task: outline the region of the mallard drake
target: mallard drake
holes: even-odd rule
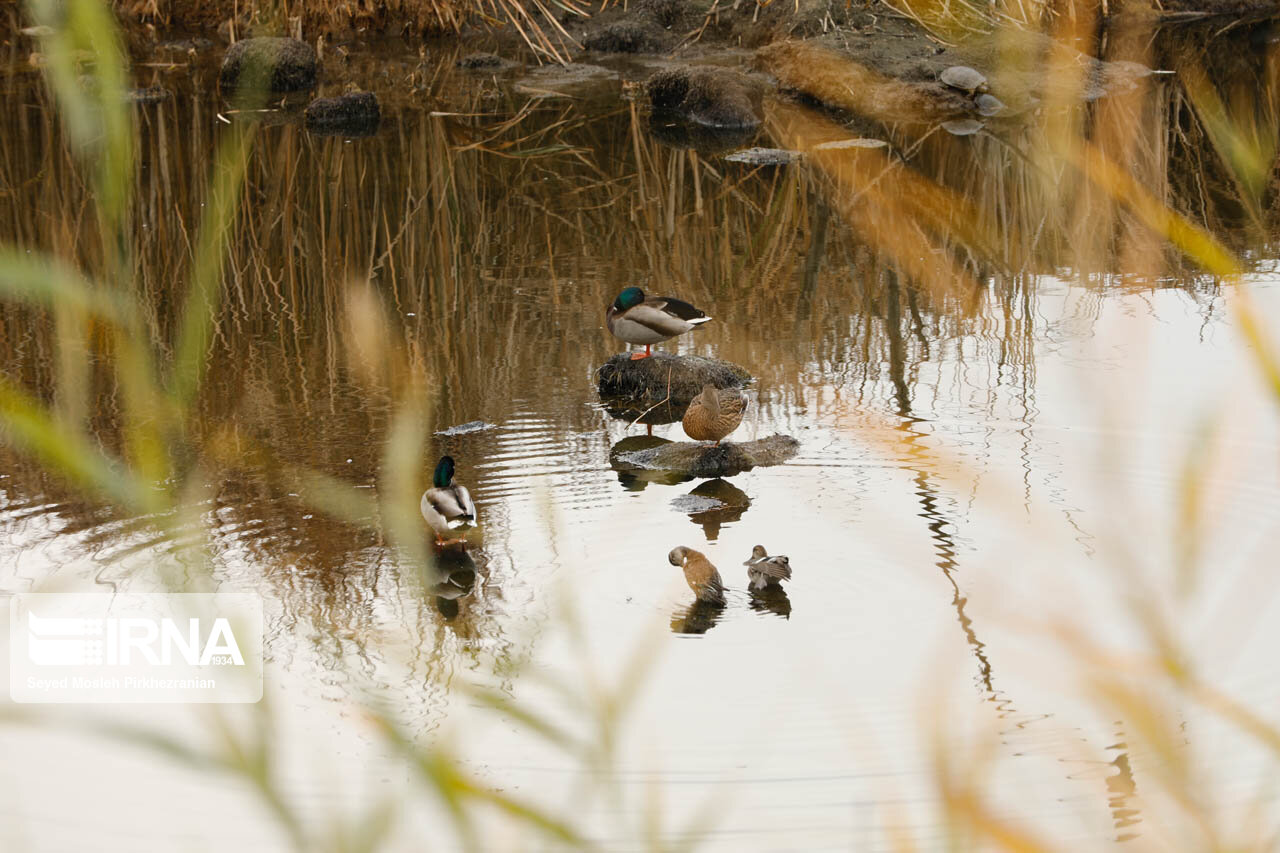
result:
[[[424,518],[435,533],[437,544],[465,544],[465,540],[456,538],[447,541],[444,537],[457,529],[474,525],[477,518],[476,509],[467,488],[454,482],[455,462],[451,456],[445,455],[440,458],[434,470],[433,486],[423,494],[420,504],[420,510]]]
[[[623,289],[606,313],[606,324],[609,331],[616,337],[627,343],[645,345],[645,352],[631,355],[633,360],[651,356],[652,345],[687,332],[712,319],[691,304],[671,297],[646,297],[641,288],[633,286]]]
[[[682,426],[689,437],[697,441],[714,441],[716,446],[740,425],[746,405],[746,398],[739,390],[719,389],[708,383],[703,389],[690,403],[682,419]]]
[[[668,557],[670,564],[682,567],[688,584],[699,601],[718,605],[725,604],[724,585],[716,568],[702,553],[684,546],[679,546],[670,551]]]
[[[763,545],[755,545],[752,551],[752,555],[744,564],[748,569],[749,589],[756,590],[762,590],[770,586],[780,586],[781,580],[790,580],[792,575],[788,557],[781,555],[769,556]]]

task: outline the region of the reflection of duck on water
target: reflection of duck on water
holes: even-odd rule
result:
[[[695,511],[689,513],[690,520],[701,526],[708,541],[716,541],[721,526],[740,520],[752,502],[746,493],[725,479],[716,478],[702,482],[691,491],[688,495],[715,500],[719,505]]]
[[[749,605],[754,612],[770,612],[788,620],[792,611],[792,606],[788,596],[783,587],[774,585],[757,590],[751,590],[751,597]]]
[[[681,634],[704,634],[716,625],[724,612],[722,605],[696,599],[692,604],[673,614],[670,625],[673,632]]]
[[[444,549],[435,554],[431,564],[435,571],[435,582],[431,587],[437,609],[447,619],[456,618],[459,612],[459,600],[465,598],[474,591],[477,575],[477,567],[472,557],[465,550],[453,549]]]

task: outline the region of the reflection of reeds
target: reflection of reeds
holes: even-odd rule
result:
[[[410,503],[421,482],[420,453],[430,429],[480,417],[501,422],[533,399],[564,433],[592,429],[589,370],[616,347],[600,329],[621,268],[650,290],[676,292],[715,308],[718,321],[690,343],[748,365],[766,389],[799,400],[807,383],[855,388],[884,379],[898,423],[891,449],[905,457],[985,693],[1003,703],[954,571],[956,546],[935,483],[941,463],[924,452],[914,425],[919,366],[962,338],[990,340],[992,361],[1033,381],[1034,278],[1044,273],[1151,282],[1200,267],[1229,276],[1236,262],[1222,247],[1254,248],[1273,231],[1274,92],[1247,93],[1192,73],[1183,87],[1151,82],[1087,108],[1064,97],[1034,118],[960,141],[902,115],[860,117],[888,148],[818,149],[849,132],[837,122],[784,103],[769,107],[769,132],[810,155],[802,167],[754,170],[655,142],[636,107],[483,95],[444,64],[433,80],[453,92],[447,111],[403,106],[376,141],[353,144],[307,136],[296,125],[224,132],[201,97],[185,97],[134,113],[138,171],[89,175],[40,88],[0,104],[12,135],[0,161],[0,227],[21,246],[102,276],[95,289],[68,272],[62,280],[7,256],[4,275],[11,294],[43,275],[43,294],[0,306],[9,501],[60,501],[61,533],[88,531],[91,547],[172,543],[243,549],[291,605],[283,619],[366,658],[371,606],[401,593],[406,621],[428,644],[487,633],[483,559],[475,568],[480,589],[445,622],[426,605],[434,590]],[[578,842],[574,827],[500,797],[460,774],[448,753],[425,753],[390,718],[381,722],[389,741],[459,816],[472,801],[495,805],[562,842]],[[1214,692],[1185,669],[1167,625],[1141,609],[1154,646],[1147,676],[1217,711],[1272,750],[1280,740],[1271,725]],[[1042,841],[1003,822],[984,803],[979,779],[952,753],[937,769],[949,821],[998,846],[1039,850]],[[1099,700],[1130,721],[1131,739],[1176,754],[1168,710],[1114,677],[1104,654],[1077,636],[1067,641],[1096,671]],[[304,832],[271,782],[269,740],[263,735],[242,755],[188,758],[245,774],[304,848]],[[599,700],[602,754],[635,678]],[[1220,840],[1184,775],[1167,785],[1214,843]],[[565,741],[559,730],[496,697],[486,699],[548,740]],[[125,175],[130,203],[104,215],[95,207]],[[252,137],[256,148],[247,161],[233,155]],[[72,502],[86,488],[96,504]]]

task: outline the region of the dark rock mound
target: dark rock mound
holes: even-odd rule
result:
[[[369,136],[377,132],[380,121],[380,107],[376,96],[370,92],[353,92],[337,97],[315,99],[306,109],[305,117],[307,130],[318,135]]]
[[[665,401],[673,408],[683,410],[708,382],[719,388],[742,388],[752,377],[741,367],[724,361],[698,356],[677,356],[665,353],[656,353],[647,358],[632,361],[628,353],[618,353],[597,369],[599,394],[608,404],[639,403],[651,406]]]
[[[659,25],[665,28],[673,27],[684,18],[688,7],[686,0],[639,0],[636,6]]]
[[[515,64],[510,61],[491,53],[471,53],[457,60],[456,67],[468,70],[499,70]]]
[[[584,97],[600,93],[616,91],[620,74],[613,70],[585,63],[571,63],[567,65],[551,64],[534,69],[517,81],[515,87],[517,91],[539,97],[557,96],[562,97]]]
[[[586,35],[582,43],[587,50],[610,53],[651,53],[663,50],[666,40],[642,24],[634,21],[625,20],[603,26]]]
[[[717,446],[688,442],[673,442],[645,449],[618,454],[617,462],[642,469],[667,471],[695,477],[718,477],[731,476],[756,467],[765,467],[780,464],[794,456],[800,444],[795,438],[778,434],[754,442],[742,443],[724,442]]]
[[[314,48],[302,41],[290,38],[264,37],[240,40],[229,48],[223,60],[219,81],[222,91],[228,95],[248,93],[281,93],[308,90],[316,84],[318,72],[318,59]]]
[[[646,82],[646,90],[655,111],[671,113],[706,127],[731,129],[754,128],[761,124],[755,108],[761,88],[744,74],[735,70],[711,66],[697,66],[668,69],[657,72]]]

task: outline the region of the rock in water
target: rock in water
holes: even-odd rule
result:
[[[756,128],[761,124],[754,105],[761,88],[744,74],[731,69],[711,66],[668,68],[652,75],[646,83],[646,90],[655,111],[672,112],[705,127],[731,129]]]
[[[652,33],[643,25],[634,21],[621,21],[606,25],[586,35],[583,40],[583,45],[586,49],[606,53],[654,53],[662,50],[664,40]]]
[[[500,70],[515,64],[510,61],[491,53],[471,53],[457,60],[456,66],[463,69],[472,70]]]
[[[370,136],[377,132],[380,120],[380,108],[376,96],[370,92],[354,92],[337,97],[315,99],[306,109],[306,126],[309,131],[321,135]]]
[[[754,166],[776,166],[790,164],[802,160],[803,154],[799,152],[781,149],[754,147],[748,149],[737,151],[727,155],[724,159],[731,162],[742,163]]]
[[[219,80],[220,87],[226,96],[249,93],[281,93],[308,90],[315,86],[318,73],[318,57],[313,47],[297,39],[273,37],[243,39],[237,42],[228,49],[222,64]]]
[[[669,397],[668,405],[676,409],[684,409],[708,382],[719,388],[743,388],[752,377],[741,367],[724,361],[698,356],[677,356],[665,353],[656,353],[647,358],[632,361],[628,353],[618,353],[597,369],[599,394],[607,400],[620,398],[647,405],[658,404]]]
[[[799,442],[793,437],[778,434],[754,442],[740,443],[724,442],[717,446],[688,442],[673,442],[646,449],[619,454],[616,461],[642,469],[667,471],[693,477],[717,477],[732,476],[755,467],[765,467],[780,464],[793,457],[798,450]]]

